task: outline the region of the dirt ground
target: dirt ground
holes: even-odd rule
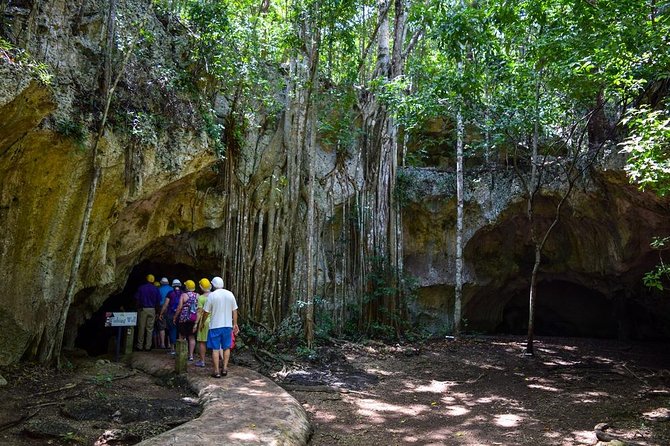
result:
[[[336,341],[333,345],[318,348],[311,358],[299,359],[292,354],[244,349],[233,354],[234,362],[265,372],[286,389],[306,408],[315,429],[310,445],[354,445],[358,446],[407,445],[596,445],[596,424],[602,438],[616,438],[638,445],[670,446],[670,348],[667,344],[644,344],[584,339],[538,339],[534,358],[523,356],[524,340],[517,337],[467,337],[457,340],[445,339],[412,345],[387,345],[373,341],[360,344]],[[198,415],[194,396],[176,382],[163,382],[113,363],[92,359],[75,361],[73,370],[56,373],[25,365],[0,371],[10,384],[0,389],[0,444],[27,446],[47,444],[132,444]]]
[[[0,389],[0,445],[25,446],[48,445],[132,445],[163,432],[198,416],[201,411],[197,398],[179,378],[158,379],[106,359],[80,357],[70,359],[69,365],[60,372],[35,365],[22,364],[0,370],[8,385]]]
[[[311,445],[529,445],[593,445],[597,443],[594,427],[600,423],[609,423],[609,428],[600,431],[640,445],[670,445],[670,347],[666,344],[650,345],[578,339],[542,339],[536,343],[536,355],[531,358],[523,356],[524,339],[509,337],[470,337],[462,339],[434,341],[421,346],[387,346],[374,343],[364,346],[345,344],[331,354],[341,357],[328,358],[316,367],[317,374],[326,363],[337,364],[323,378],[321,388],[307,388],[311,375],[305,371],[285,372],[276,375],[308,411],[315,427]]]

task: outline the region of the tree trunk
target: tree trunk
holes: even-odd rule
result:
[[[605,140],[606,136],[607,119],[605,114],[604,99],[604,93],[601,88],[596,97],[595,103],[593,106],[592,115],[588,122],[588,132],[589,150],[593,151],[598,149]]]
[[[463,251],[462,247],[463,231],[463,156],[464,134],[464,126],[463,117],[459,106],[457,114],[457,154],[456,158],[457,184],[457,210],[456,233],[455,279],[454,322],[454,334],[457,336],[461,334],[462,304],[463,272]]]
[[[363,166],[364,187],[360,193],[358,217],[360,224],[360,232],[357,238],[361,244],[360,257],[356,262],[362,269],[358,275],[363,295],[368,297],[363,303],[361,330],[374,321],[399,329],[399,314],[402,304],[400,284],[402,249],[399,244],[400,234],[399,214],[394,192],[396,182],[398,155],[398,135],[397,124],[383,102],[371,92],[363,90],[359,102],[363,118],[363,136],[361,140],[361,158]],[[373,77],[382,78],[389,82],[402,75],[406,55],[402,52],[406,29],[406,9],[403,0],[377,0],[378,23],[374,32],[376,39],[376,60]],[[371,278],[384,281],[384,287],[394,291],[382,293]],[[395,7],[393,27],[388,13],[392,3]],[[391,34],[394,40],[391,46]],[[367,46],[363,53],[367,54]]]
[[[540,265],[542,248],[538,239],[534,215],[534,201],[540,189],[540,182],[538,169],[539,121],[540,82],[538,77],[536,81],[535,96],[535,112],[534,127],[532,139],[531,170],[531,176],[527,192],[527,217],[530,228],[531,239],[535,248],[535,257],[530,286],[529,291],[529,315],[526,354],[530,355],[534,354],[533,344],[534,336],[534,312],[536,300],[536,283]]]
[[[316,131],[315,120],[316,114],[313,109],[314,104],[308,103],[308,112],[305,118],[306,134],[306,144],[304,145],[305,155],[305,160],[308,170],[307,193],[308,197],[307,210],[307,220],[306,224],[307,238],[306,260],[307,264],[306,285],[307,285],[306,294],[305,333],[308,348],[312,348],[314,340],[315,325],[314,316],[314,299],[316,275],[315,268],[315,186],[315,170],[313,156],[316,144]],[[317,67],[318,53],[316,47],[313,51],[317,53],[313,54],[309,61],[310,67],[310,72],[314,74],[310,80],[310,86],[315,80],[315,75]],[[311,99],[311,91],[307,96],[309,102]]]
[[[526,350],[525,354],[533,356],[534,352],[534,328],[535,312],[537,288],[537,278],[541,260],[541,251],[542,247],[536,244],[535,251],[535,255],[532,273],[531,274],[529,297],[529,313],[528,332]]]

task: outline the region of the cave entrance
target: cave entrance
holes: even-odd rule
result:
[[[617,326],[616,311],[614,302],[601,293],[574,283],[565,281],[544,281],[538,283],[535,319],[535,334],[543,336],[578,337],[617,338]],[[528,326],[528,291],[524,289],[516,292],[504,307],[503,318],[496,331],[502,333],[522,335],[527,334]]]
[[[113,352],[115,348],[115,338],[118,331],[116,327],[105,327],[105,312],[124,311],[132,312],[136,310],[134,294],[138,287],[143,284],[148,274],[153,274],[157,281],[166,276],[170,282],[177,277],[183,284],[186,280],[190,279],[197,283],[202,277],[210,278],[219,273],[212,271],[202,271],[190,265],[180,263],[176,264],[169,264],[152,261],[144,261],[134,267],[129,276],[123,289],[118,293],[109,296],[98,310],[79,328],[75,342],[75,347],[85,349],[90,356],[98,356]]]

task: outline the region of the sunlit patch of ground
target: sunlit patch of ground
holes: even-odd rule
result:
[[[390,445],[498,445],[511,446],[550,445],[595,445],[594,425],[604,421],[618,424],[633,437],[643,421],[640,414],[651,409],[640,397],[642,391],[650,386],[670,388],[670,377],[653,371],[654,356],[645,356],[644,374],[637,366],[634,358],[622,357],[629,349],[619,349],[610,341],[605,352],[594,340],[538,340],[535,358],[527,358],[522,355],[524,344],[517,338],[484,338],[444,341],[424,346],[418,355],[406,355],[396,347],[387,350],[380,344],[358,348],[351,345],[347,358],[355,358],[349,365],[379,377],[379,382],[357,390],[343,393],[337,398],[313,392],[294,392],[308,411],[316,428],[311,445],[385,446]],[[670,423],[658,423],[644,435],[641,444],[661,446],[670,443]],[[657,367],[669,366],[670,359],[666,357]],[[664,401],[670,407],[670,392]],[[619,364],[625,364],[631,374]],[[651,376],[642,382],[641,376]]]

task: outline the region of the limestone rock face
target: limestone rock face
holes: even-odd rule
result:
[[[544,249],[538,287],[538,332],[548,334],[611,337],[667,338],[670,334],[668,321],[668,300],[646,290],[640,278],[656,264],[659,255],[648,246],[654,236],[669,234],[670,225],[667,217],[670,203],[652,193],[641,192],[629,184],[621,167],[621,160],[613,159],[616,170],[601,165],[573,191],[562,211],[560,221],[551,234]],[[503,171],[493,174],[479,173],[477,179],[467,183],[465,202],[464,255],[465,260],[464,317],[466,328],[476,330],[498,330],[523,334],[527,328],[528,289],[534,256],[528,221],[525,215],[526,204],[513,171]],[[418,298],[414,310],[416,318],[435,331],[448,329],[452,326],[455,247],[455,205],[452,174],[434,171],[410,170],[406,172],[414,186],[413,199],[403,212],[405,266],[408,273],[419,278]],[[548,188],[536,200],[535,211],[542,228],[548,227],[556,212],[560,190]]]
[[[105,12],[106,2],[58,2],[10,7],[5,15],[16,44],[28,49],[28,54],[41,54],[53,76],[50,81],[38,75],[33,64],[0,56],[0,227],[4,228],[0,245],[0,280],[13,291],[0,298],[0,365],[25,357],[32,357],[54,334],[54,325],[63,307],[64,297],[93,171],[91,145],[100,120],[100,103],[84,104],[85,98],[101,98],[98,82],[102,75]],[[123,287],[129,271],[155,241],[204,228],[219,227],[221,216],[211,212],[210,200],[204,192],[213,177],[211,167],[218,159],[212,150],[188,99],[160,84],[159,71],[174,67],[179,56],[171,57],[171,42],[155,15],[145,15],[143,2],[121,1],[119,12],[119,40],[133,34],[143,18],[146,28],[158,36],[149,48],[139,48],[147,54],[132,59],[124,68],[124,85],[118,89],[116,104],[98,148],[102,174],[95,200],[74,300],[68,323],[73,329],[66,333],[66,342],[73,342],[77,327],[113,292]],[[150,109],[170,107],[172,120],[167,130],[157,134],[155,125],[137,126],[143,117],[151,116]],[[138,87],[156,86],[144,94],[129,87],[135,81]],[[159,80],[146,82],[147,77]]]
[[[0,312],[0,326],[11,331],[0,336],[0,363],[5,364],[37,349],[40,341],[60,311],[80,227],[92,172],[90,152],[81,149],[70,139],[40,124],[57,106],[51,88],[41,84],[25,72],[22,78],[11,65],[0,65],[3,93],[13,91],[13,96],[0,99],[0,176],[0,225],[4,228],[0,250],[0,279],[15,291],[3,297]],[[220,225],[220,216],[213,215],[196,183],[212,174],[209,166],[217,160],[205,142],[191,136],[181,152],[173,152],[170,162],[177,163],[178,173],[172,172],[154,150],[144,150],[141,172],[142,186],[133,192],[125,180],[125,141],[111,131],[101,140],[100,155],[103,172],[94,207],[81,270],[81,281],[71,317],[73,323],[82,322],[114,290],[123,285],[130,268],[144,255],[143,251],[156,240],[207,227]],[[192,205],[197,196],[200,206]]]

